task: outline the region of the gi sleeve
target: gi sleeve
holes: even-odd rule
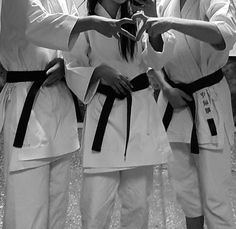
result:
[[[155,51],[149,41],[149,39],[146,39],[145,49],[144,50],[142,56],[143,54],[144,63],[145,61],[146,65],[156,70],[160,70],[171,58],[173,56],[173,52],[175,45],[175,38],[174,34],[170,32],[165,32],[167,33],[162,34],[162,38],[164,43],[163,46],[163,48],[161,52],[157,51]]]
[[[76,15],[76,8],[72,5],[72,1],[64,1],[63,3],[59,4],[58,0],[51,1],[41,0],[28,0],[28,11],[27,13],[28,17],[28,21],[26,30],[26,34],[27,38],[37,45],[47,48],[58,50],[63,50],[68,51],[72,46],[71,41],[75,38],[71,39],[72,31],[78,19],[78,15]]]
[[[233,4],[232,0],[203,0],[205,1],[201,1],[203,5],[202,11],[203,9],[205,12],[205,14],[209,21],[215,23],[217,26],[222,35],[226,45],[226,50],[230,50],[234,47],[233,46],[236,41],[236,10]]]
[[[91,100],[95,94],[99,83],[99,81],[95,82],[91,82],[92,75],[95,67],[91,67],[90,62],[89,54],[91,49],[87,32],[81,33],[78,39],[75,43],[71,51],[64,54],[64,58],[66,63],[66,82],[69,87],[77,96],[84,104],[88,104]]]
[[[1,31],[1,16],[2,4],[2,0],[0,0],[0,33]]]

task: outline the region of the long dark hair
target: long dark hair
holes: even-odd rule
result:
[[[133,59],[135,50],[135,42],[132,40],[121,34],[120,33],[120,37],[119,44],[121,56],[127,61],[130,59]],[[121,18],[128,17],[126,18],[131,18],[132,14],[131,5],[130,7],[130,2],[129,0],[121,4]],[[87,0],[87,5],[88,15],[96,15],[95,10],[96,4],[100,1],[98,0]],[[126,29],[128,31],[132,34],[135,35],[136,33],[136,26],[132,24],[127,24],[122,26],[122,28]]]

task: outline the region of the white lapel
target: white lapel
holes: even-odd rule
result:
[[[166,7],[165,11],[164,16],[167,16],[180,17],[180,1],[178,0],[172,0],[168,2],[170,3],[166,6]]]
[[[191,9],[200,9],[199,2],[200,1],[192,0],[186,0],[185,4],[182,9],[181,14],[181,15],[183,18],[192,19],[198,19],[199,14],[198,16],[199,11],[193,12],[191,14]],[[198,62],[196,60],[194,55],[193,54],[194,50],[191,49],[191,43],[193,42],[193,38],[192,38],[189,36],[184,35],[185,40],[189,50],[191,54],[192,59],[195,67],[195,70],[199,72],[199,75],[202,75],[201,70],[201,69]],[[198,6],[195,5],[197,4]]]
[[[65,1],[63,0],[47,0],[48,5],[50,6],[49,9],[51,12],[56,13],[68,13],[67,7]]]
[[[69,14],[67,4],[66,2],[68,1],[62,0],[58,0],[58,2],[60,6],[63,13],[68,14]]]
[[[187,16],[190,10],[192,9],[195,4],[199,4],[199,1],[193,0],[186,0],[186,1],[181,11],[181,14],[183,18],[187,18]]]
[[[0,33],[1,31],[1,16],[2,4],[2,0],[0,0]]]

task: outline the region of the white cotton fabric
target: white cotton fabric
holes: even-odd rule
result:
[[[220,150],[201,148],[199,155],[194,155],[190,153],[190,145],[183,143],[170,143],[173,151],[173,156],[169,161],[169,172],[173,186],[176,191],[178,201],[179,201],[184,212],[187,217],[197,217],[203,215],[205,216],[205,220],[209,229],[232,229],[236,227],[233,219],[233,215],[231,201],[230,188],[232,184],[230,149],[230,145],[226,136],[224,136],[224,149]]]
[[[165,65],[166,71],[171,79],[176,83],[181,82],[189,83],[215,72],[226,64],[228,58],[229,52],[233,47],[236,40],[236,31],[235,10],[228,0],[213,1],[207,0],[202,1],[188,0],[180,13],[179,0],[165,1],[160,2],[158,10],[160,16],[170,16],[191,19],[207,20],[216,24],[225,41],[226,47],[224,50],[218,50],[207,43],[199,41],[191,37],[176,31],[170,31],[176,36],[176,43],[172,59]],[[204,108],[201,101],[200,96],[201,91],[194,93],[194,97],[196,102],[196,116],[198,140],[200,145],[212,144],[212,148],[222,148],[224,144],[224,131],[226,130],[231,146],[234,142],[233,134],[234,128],[230,92],[226,80],[224,78],[221,82],[204,90],[208,96],[211,103],[212,113],[218,133],[217,137],[212,137],[204,114]],[[192,119],[189,108],[174,111],[173,118],[168,129],[168,137],[171,142],[184,142],[189,143],[191,138],[192,123]],[[159,102],[160,109],[164,112],[167,102],[162,93],[160,93]]]
[[[65,50],[69,50],[69,37],[78,17],[67,15],[76,13],[71,1],[65,1],[29,0],[30,1],[19,0],[3,1],[2,10],[2,28],[0,36],[0,62],[7,71],[30,71],[43,70],[50,60],[58,56],[58,52],[51,49],[57,48]],[[57,157],[74,151],[79,148],[77,129],[77,124],[74,106],[69,90],[64,83],[60,83],[49,88],[45,87],[41,88],[35,102],[30,118],[23,147],[21,148],[10,147],[10,153],[16,160],[10,160],[10,170],[18,170],[42,165],[46,163],[43,159],[50,161]],[[0,131],[4,124],[7,103],[14,103],[9,112],[12,116],[10,127],[14,137],[18,122],[27,93],[31,83],[6,83],[0,95]],[[36,46],[32,42],[52,48],[48,49]]]
[[[87,109],[82,150],[83,148],[83,166],[86,168],[98,168],[105,169],[115,168],[115,170],[135,166],[159,164],[167,161],[167,156],[170,150],[169,144],[167,138],[156,103],[153,96],[153,89],[149,88],[136,92],[132,94],[132,101],[131,128],[126,160],[124,160],[124,155],[126,135],[126,110],[127,112],[126,100],[115,100],[106,129],[102,145],[101,152],[93,152],[91,149],[100,113],[106,97],[96,92],[99,81],[89,87],[91,77],[94,70],[100,64],[104,63],[116,69],[130,80],[140,74],[147,70],[143,59],[141,42],[137,43],[136,55],[133,60],[127,62],[120,56],[118,42],[115,38],[107,38],[95,31],[88,31],[87,33],[81,34],[70,53],[70,57],[67,58],[68,62],[67,83],[74,93],[83,101],[87,104]],[[103,7],[98,3],[96,9],[96,14],[101,16],[110,17]],[[167,61],[172,54],[168,53],[164,58]]]

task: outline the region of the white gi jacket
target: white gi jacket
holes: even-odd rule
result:
[[[2,4],[2,0],[0,0],[0,15],[1,17]],[[1,31],[1,18],[0,20],[0,33]]]
[[[229,55],[232,56],[236,56],[236,42],[232,50],[231,49]]]
[[[4,0],[2,7],[2,28],[0,36],[0,61],[6,70],[11,71],[28,71],[43,70],[50,60],[58,56],[57,51],[35,46],[31,41],[41,45],[55,49],[69,50],[69,38],[72,30],[77,20],[77,17],[67,15],[75,13],[75,8],[73,8],[72,1],[56,0],[52,1],[44,0]],[[10,170],[18,170],[41,165],[61,155],[72,152],[79,148],[75,110],[71,95],[64,83],[61,83],[55,86],[41,88],[33,108],[28,125],[23,147],[19,148],[12,147],[10,166]],[[15,132],[27,92],[32,83],[27,82],[21,83],[6,83],[0,95],[0,132],[4,124],[5,110],[8,102],[15,102],[14,117],[12,124],[13,131]]]
[[[104,63],[116,69],[122,74],[131,80],[140,74],[147,71],[142,58],[142,52],[141,41],[137,45],[136,54],[133,60],[127,62],[121,57],[117,39],[113,38],[107,38],[95,31],[90,31],[80,35],[72,50],[68,59],[68,72],[66,75],[68,85],[81,100],[87,104],[87,109],[84,132],[84,139],[82,147],[83,151],[83,166],[86,168],[107,168],[120,169],[134,166],[151,165],[166,162],[168,153],[170,149],[166,134],[164,130],[157,106],[153,96],[153,88],[149,88],[132,93],[132,108],[130,134],[126,160],[124,160],[124,156],[126,135],[126,111],[127,113],[126,99],[122,100],[115,100],[107,125],[102,145],[101,152],[96,152],[92,151],[92,145],[99,118],[106,96],[95,92],[99,83],[99,81],[89,87],[90,80],[95,67]],[[158,53],[162,59],[159,63],[159,68],[167,61],[172,53],[168,53],[164,50],[162,53]],[[110,17],[103,7],[99,4],[96,5],[96,14],[101,16]],[[168,42],[173,48],[173,36]],[[151,48],[150,43],[147,47]]]
[[[231,5],[229,0],[187,0],[181,12],[180,11],[180,4],[179,0],[161,0],[158,10],[160,16],[170,16],[189,19],[195,19],[211,21],[216,24],[224,39],[226,46],[225,50],[218,50],[207,43],[200,41],[176,31],[172,31],[176,37],[176,43],[172,59],[165,65],[166,71],[171,79],[176,83],[180,82],[189,83],[215,72],[226,64],[230,50],[231,50],[236,39],[236,28],[235,9]],[[234,128],[232,113],[230,92],[225,77],[221,82],[215,85],[197,92],[194,95],[196,106],[196,115],[197,131],[199,144],[214,144],[210,147],[217,148],[223,148],[224,132],[226,130],[231,146],[234,142],[233,134]],[[168,129],[168,134],[170,142],[184,142],[189,143],[191,138],[192,118],[189,109],[188,108],[175,111],[171,122]],[[206,120],[209,115],[214,118],[218,134],[216,137],[212,137]],[[202,92],[210,103],[212,113],[206,114],[201,96]],[[166,100],[161,92],[159,99],[159,106],[163,112],[166,106]]]

